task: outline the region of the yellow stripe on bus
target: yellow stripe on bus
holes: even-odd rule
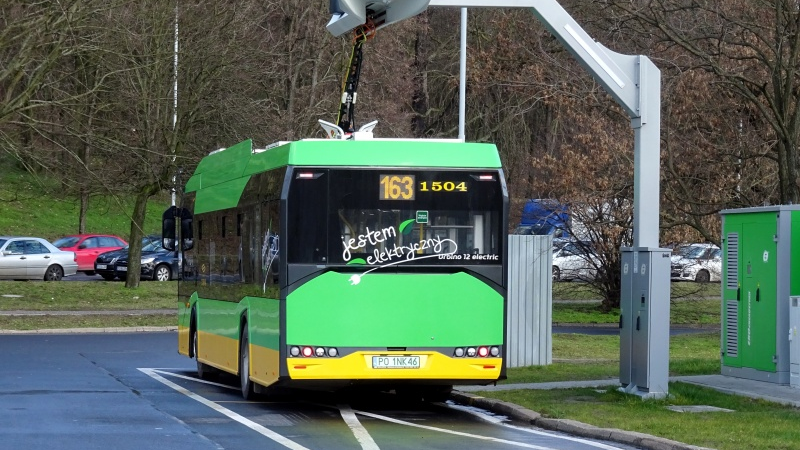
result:
[[[239,341],[210,333],[199,331],[198,336],[198,352],[199,361],[233,374],[238,374],[238,355]],[[252,380],[265,386],[272,384],[278,380],[279,374],[279,351],[251,344],[250,349],[250,375]],[[188,344],[189,328],[179,329],[179,340],[182,345],[182,330],[186,333],[186,353],[180,352],[188,356]]]
[[[186,356],[189,356],[189,333],[190,331],[189,327],[178,326],[178,353]]]
[[[277,381],[279,376],[279,351],[251,344],[250,345],[250,378],[261,385],[268,386]]]
[[[434,379],[495,380],[499,378],[502,364],[502,358],[451,358],[437,352],[357,352],[340,358],[286,358],[290,378],[297,380],[352,379],[371,380],[390,379]],[[408,356],[420,356],[420,369],[376,369],[372,367],[372,356]]]
[[[238,354],[239,342],[238,340],[202,331],[198,331],[197,335],[198,355],[196,355],[198,361],[225,371],[234,374],[238,373]]]

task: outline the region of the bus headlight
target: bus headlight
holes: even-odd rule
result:
[[[292,357],[296,357],[300,356],[301,352],[300,348],[296,346],[292,346],[290,349],[290,354]]]
[[[454,352],[454,356],[457,357],[463,357],[465,353],[464,349],[462,348],[456,348]]]

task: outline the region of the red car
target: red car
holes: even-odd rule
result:
[[[72,251],[77,255],[78,272],[82,272],[88,275],[95,275],[94,266],[95,260],[99,254],[109,251],[120,249],[128,245],[126,241],[117,236],[111,235],[89,234],[82,234],[63,237],[54,242],[55,246],[64,251]]]

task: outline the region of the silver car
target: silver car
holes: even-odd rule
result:
[[[722,263],[721,254],[721,249],[716,245],[707,243],[703,244],[698,243],[679,247],[673,254],[671,261],[671,280],[676,281],[717,282],[721,280]]]
[[[600,264],[597,257],[591,250],[589,244],[565,241],[554,241],[553,253],[552,264],[553,281],[562,281],[573,280],[590,281],[596,278],[597,274],[597,268]]]
[[[75,253],[70,251],[62,251],[44,239],[32,237],[0,236],[0,280],[17,280],[30,279],[50,281],[59,281],[65,276],[75,275],[77,271],[77,261]]]

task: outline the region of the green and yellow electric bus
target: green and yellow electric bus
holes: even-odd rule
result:
[[[487,384],[505,377],[506,262],[508,197],[497,149],[495,145],[431,140],[345,140],[327,139],[277,143],[265,149],[254,149],[250,140],[206,156],[186,183],[180,206],[164,213],[164,245],[180,249],[182,270],[179,286],[179,353],[195,358],[200,378],[219,370],[239,376],[245,399],[267,387],[335,388],[362,384],[433,399],[460,384]]]

